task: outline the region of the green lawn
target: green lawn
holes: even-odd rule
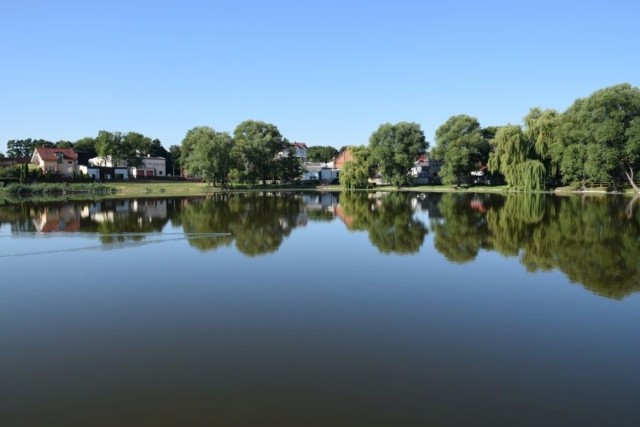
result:
[[[107,185],[115,189],[118,195],[190,195],[190,194],[197,195],[205,194],[216,189],[204,183],[196,182],[119,182]]]

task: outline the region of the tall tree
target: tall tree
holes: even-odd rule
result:
[[[160,140],[156,138],[150,142],[150,144],[146,153],[147,154],[153,157],[162,157],[166,159],[168,158],[169,152],[165,149]]]
[[[373,177],[375,173],[375,168],[373,162],[370,148],[366,146],[353,146],[348,148],[352,155],[353,159],[346,162],[340,172],[340,183],[343,189],[350,190],[369,188],[369,178]]]
[[[142,158],[149,154],[152,146],[152,140],[140,133],[136,132],[129,132],[123,136],[123,148],[126,158],[127,166],[131,167],[140,166],[142,163]]]
[[[469,177],[470,173],[478,168],[487,161],[488,149],[488,143],[484,137],[478,119],[466,115],[457,115],[450,118],[436,130],[436,146],[433,151],[435,158],[442,161],[443,165],[439,174],[444,184],[454,184],[459,185]]]
[[[587,145],[586,151],[585,172],[588,178],[594,181],[608,181],[616,185],[619,174],[624,175],[636,192],[640,192],[636,179],[636,174],[640,166],[640,89],[625,83],[598,90],[585,99],[579,99],[562,115],[562,134],[564,146],[567,147],[573,144],[582,144]]]
[[[120,132],[112,132],[101,130],[95,139],[95,147],[98,155],[106,159],[109,158],[114,166],[124,166],[127,155],[123,141],[123,134]]]
[[[559,138],[560,115],[556,110],[550,109],[544,110],[537,108],[532,108],[524,120],[526,128],[524,132],[524,137],[532,143],[533,150],[544,165],[549,177],[556,182],[560,180],[560,169],[562,146],[560,136]]]
[[[151,139],[137,132],[129,132],[126,134],[119,132],[112,132],[101,130],[95,140],[95,147],[98,155],[106,158],[110,158],[113,165],[131,167],[139,166],[142,162],[142,157],[148,152],[151,145]]]
[[[7,157],[13,158],[24,157],[30,157],[33,153],[36,148],[45,145],[53,145],[52,141],[48,141],[43,139],[34,140],[28,137],[28,139],[10,140],[7,143]]]
[[[85,137],[76,141],[73,145],[74,150],[77,152],[82,152],[87,153],[89,157],[96,157],[98,154],[96,148],[96,142],[94,138],[90,137]]]
[[[493,172],[498,172],[504,175],[508,185],[513,188],[528,191],[534,190],[538,191],[545,188],[546,172],[544,165],[538,158],[531,141],[526,138],[521,127],[516,125],[508,125],[502,127],[497,131],[494,143],[494,150],[489,157],[488,166],[489,170]]]
[[[167,170],[172,170],[172,176],[181,175],[182,162],[181,159],[181,145],[171,145],[169,148],[169,156],[167,166]]]
[[[417,157],[426,152],[428,145],[419,124],[408,122],[400,122],[395,124],[386,123],[380,126],[370,137],[369,144],[372,156],[384,180],[399,188],[409,182],[409,173]]]
[[[275,168],[274,178],[279,180],[282,182],[291,182],[300,179],[302,172],[302,165],[300,159],[295,156],[295,151],[291,146],[289,149],[277,156]]]
[[[329,146],[310,146],[307,151],[307,157],[309,161],[314,162],[329,162],[333,159],[339,154],[338,150],[333,147]]]
[[[204,180],[213,184],[220,183],[225,186],[228,181],[229,172],[231,168],[231,153],[233,146],[233,140],[229,134],[225,132],[216,132],[212,127],[202,126],[189,130],[182,142],[181,153],[182,151],[181,160],[184,166],[190,174],[201,176]]]
[[[254,181],[258,179],[265,185],[267,180],[272,178],[276,169],[276,155],[287,148],[288,144],[275,125],[260,121],[248,120],[239,124],[234,131],[235,148],[239,160],[247,172],[247,176]]]

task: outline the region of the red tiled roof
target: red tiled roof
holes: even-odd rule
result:
[[[56,153],[62,153],[64,158],[73,160],[77,160],[77,155],[72,148],[57,148],[41,147],[37,147],[36,150],[40,158],[45,161],[57,161]]]
[[[295,146],[301,149],[307,149],[306,143],[302,142],[294,142],[290,144],[293,146]]]

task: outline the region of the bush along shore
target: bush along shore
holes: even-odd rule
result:
[[[29,195],[52,194],[114,194],[116,191],[113,187],[97,183],[46,183],[24,184],[19,184],[15,183],[7,186],[2,189],[5,193],[17,195]]]

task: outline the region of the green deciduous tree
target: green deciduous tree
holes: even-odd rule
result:
[[[302,174],[302,165],[300,160],[297,156],[296,158],[294,149],[291,147],[276,157],[275,163],[274,178],[282,182],[291,182],[300,179]]]
[[[81,152],[86,153],[90,158],[95,157],[98,155],[96,147],[96,142],[94,138],[90,137],[85,137],[76,141],[73,145],[74,150],[79,153]]]
[[[458,115],[450,118],[436,130],[436,146],[432,152],[435,159],[444,162],[439,174],[443,184],[454,184],[458,185],[467,180],[471,172],[479,168],[487,161],[488,149],[488,142],[483,136],[482,130],[477,119],[466,115]]]
[[[638,140],[640,113],[640,89],[627,84],[621,84],[599,90],[586,98],[577,100],[563,115],[562,135],[565,147],[577,143],[587,145],[586,153],[585,174],[590,180],[598,182],[607,181],[616,185],[619,173],[624,175],[636,192],[640,192],[635,180],[636,174],[640,166],[640,144]]]
[[[581,183],[583,188],[586,186],[586,181],[587,177],[585,169],[585,165],[587,158],[587,145],[575,143],[564,148],[561,154],[560,167],[560,172],[564,183],[568,184],[577,183]]]
[[[151,141],[149,146],[145,154],[147,154],[153,157],[162,157],[166,159],[169,157],[169,152],[165,149],[160,140],[156,138]]]
[[[101,130],[95,139],[95,146],[98,155],[105,158],[105,159],[110,158],[113,165],[116,166],[124,166],[126,161],[127,155],[123,140],[123,134],[120,132],[113,132]]]
[[[140,133],[136,132],[129,132],[123,136],[123,150],[126,157],[127,166],[132,167],[140,166],[142,163],[142,158],[149,154],[152,146],[152,140]]]
[[[310,146],[307,151],[307,155],[308,161],[313,162],[329,162],[333,159],[339,154],[338,150],[333,147],[329,146]]]
[[[114,166],[121,166],[132,167],[139,166],[142,162],[142,157],[147,154],[151,145],[151,139],[137,132],[128,132],[126,135],[121,132],[112,132],[101,130],[95,140],[95,148],[98,155],[106,159],[110,159]]]
[[[234,130],[235,152],[240,163],[246,172],[248,178],[253,181],[260,179],[264,185],[268,179],[272,179],[277,166],[277,162],[276,155],[287,148],[288,143],[283,137],[275,125],[260,121],[248,120],[239,124]]]
[[[40,139],[35,140],[28,138],[29,139],[9,140],[7,143],[7,157],[11,158],[28,157],[32,156],[35,148],[40,147],[46,145],[54,145],[51,141]]]
[[[172,170],[172,176],[181,175],[180,171],[182,167],[181,154],[181,145],[171,145],[169,148],[169,153],[167,161],[167,170]]]
[[[188,172],[193,175],[201,176],[205,181],[213,183],[214,187],[218,183],[225,185],[229,182],[229,172],[232,166],[231,153],[234,145],[233,140],[229,134],[225,132],[217,132],[210,127],[202,126],[189,130],[182,142],[181,151],[181,162]]]
[[[417,157],[425,153],[428,147],[423,131],[417,123],[400,122],[396,124],[387,123],[380,126],[371,136],[369,142],[372,158],[377,165],[379,172],[384,180],[399,188],[409,182],[409,173]]]

